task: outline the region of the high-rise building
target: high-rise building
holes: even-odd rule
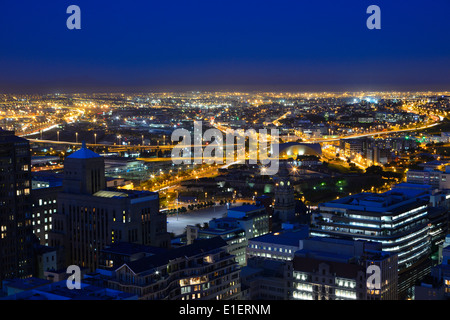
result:
[[[53,214],[56,214],[57,210],[57,201],[58,193],[62,190],[62,186],[55,186],[49,187],[45,186],[38,188],[32,188],[31,194],[32,202],[32,217],[33,233],[38,239],[41,245],[49,245],[49,235],[52,229],[53,221]]]
[[[165,247],[170,246],[170,236],[167,232],[167,224],[166,215],[159,211],[159,194],[153,192],[106,189],[104,158],[89,149],[83,144],[82,148],[66,158],[64,165],[64,173],[63,190],[58,195],[58,212],[53,217],[53,222],[50,245],[61,248],[66,256],[65,260],[67,264],[73,264],[93,270],[98,266],[99,253],[102,248],[118,241]]]
[[[15,136],[14,132],[10,131],[5,131],[0,129],[0,238],[0,280],[11,278],[23,278],[30,277],[33,272],[32,229],[31,188],[31,159],[29,142],[25,139]]]
[[[328,236],[341,237],[378,242],[382,243],[382,250],[398,254],[399,287],[399,294],[402,299],[410,296],[414,283],[430,271],[431,263],[430,258],[431,248],[429,218],[429,189],[426,185],[424,188],[394,188],[387,192],[379,194],[375,193],[363,193],[320,204],[311,229],[311,236]]]
[[[397,253],[381,251],[381,243],[374,243],[344,239],[314,237],[303,241],[303,248],[295,253],[293,261],[293,284],[292,299],[309,300],[396,300],[398,296],[397,283],[398,279],[397,266]],[[368,277],[373,273],[368,272],[368,266],[378,266],[379,273],[378,285],[373,288],[367,286],[367,282],[373,283]]]

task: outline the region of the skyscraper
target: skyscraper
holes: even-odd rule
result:
[[[398,263],[397,253],[382,251],[382,244],[368,241],[332,238],[313,237],[303,240],[303,248],[295,253],[293,260],[293,299],[308,300],[395,300],[399,297],[397,287],[398,281],[397,267]],[[371,289],[367,285],[368,277],[367,268],[374,265],[378,266],[380,270],[380,287]]]
[[[170,236],[167,232],[166,215],[159,211],[159,193],[149,192],[107,189],[105,181],[105,167],[103,157],[90,150],[83,144],[82,148],[66,158],[64,165],[64,173],[63,190],[58,195],[58,212],[53,218],[53,227],[50,245],[59,247],[64,251],[66,264],[74,264],[94,270],[98,265],[98,258],[100,250],[106,246],[119,241],[150,245],[162,247],[168,247],[170,242]]]
[[[410,295],[414,282],[430,272],[430,257],[431,244],[429,233],[428,205],[429,195],[427,188],[402,188],[398,186],[390,191],[381,194],[371,193],[363,193],[320,204],[310,235],[342,237],[368,241],[381,242],[383,251],[398,253],[399,291],[399,297],[404,298]]]
[[[2,279],[13,278],[23,278],[31,276],[33,272],[33,264],[31,210],[31,201],[30,197],[31,185],[31,159],[29,142],[25,139],[15,136],[14,131],[5,131],[0,129],[0,239],[0,284]]]

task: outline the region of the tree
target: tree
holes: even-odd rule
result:
[[[381,166],[371,165],[373,166],[371,166],[366,169],[366,173],[369,174],[377,175],[381,175],[383,174],[383,170]]]

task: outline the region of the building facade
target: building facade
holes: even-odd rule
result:
[[[30,277],[33,273],[33,268],[32,233],[33,229],[32,224],[31,177],[31,164],[30,147],[29,142],[25,139],[17,137],[12,131],[4,131],[0,129],[0,240],[0,280],[12,278],[23,278]]]
[[[49,245],[49,235],[52,229],[53,225],[53,215],[57,213],[58,204],[57,203],[58,194],[62,191],[62,186],[56,186],[54,187],[43,187],[32,189],[32,221],[33,231],[34,235],[38,238],[41,245]]]
[[[294,194],[294,189],[292,183],[289,178],[289,172],[286,164],[281,164],[280,172],[275,182],[274,193],[274,199],[273,212],[271,224],[272,226],[271,230],[276,231],[280,230],[283,223],[289,222],[293,222],[296,218],[296,206]]]
[[[381,245],[372,244],[368,242],[318,237],[304,240],[304,248],[296,252],[293,262],[293,280],[292,299],[297,300],[397,300],[398,296],[397,285],[397,254],[380,251]],[[369,265],[377,265],[380,269],[380,286],[376,288],[367,287]]]
[[[446,170],[445,172],[437,170],[408,170],[407,175],[407,181],[408,183],[429,185],[437,189],[441,190],[450,189],[450,168],[446,166]]]
[[[64,176],[63,189],[57,196],[58,209],[57,214],[53,216],[53,224],[50,245],[61,249],[66,255],[65,260],[67,264],[73,264],[93,270],[98,266],[99,251],[106,246],[118,241],[122,241],[164,247],[170,246],[170,236],[167,232],[167,221],[165,213],[159,211],[159,194],[152,192],[106,189],[104,159],[84,146],[80,150],[67,157],[64,164]]]
[[[267,260],[282,261],[290,261],[294,258],[295,252],[302,249],[303,245],[303,240],[309,237],[309,228],[306,226],[302,226],[301,228],[292,230],[287,230],[268,234],[250,239],[248,244],[247,253],[247,260],[255,257]]]
[[[227,252],[227,243],[220,237],[198,240],[192,244],[172,249],[166,252],[149,256],[133,261],[128,262],[117,268],[97,270],[107,276],[107,286],[112,289],[118,290],[137,295],[142,300],[232,300],[241,298],[240,269],[233,256]]]
[[[354,195],[319,205],[319,211],[315,215],[311,235],[318,236],[350,237],[357,240],[364,240],[382,243],[382,250],[398,254],[399,287],[401,296],[410,295],[415,282],[430,271],[431,263],[430,258],[431,248],[429,218],[429,190],[425,188],[395,188],[390,191],[381,194],[365,193]]]
[[[241,266],[246,266],[246,250],[248,243],[245,230],[240,226],[237,220],[229,218],[223,218],[221,219],[214,219],[209,222],[209,228],[201,229],[195,226],[187,226],[186,234],[188,239],[192,239],[187,243],[190,244],[196,239],[210,239],[219,236],[227,242],[227,251],[234,256],[237,263]]]
[[[228,209],[227,214],[227,218],[234,219],[241,228],[245,231],[246,237],[248,239],[259,236],[265,234],[269,232],[269,214],[264,206],[254,205],[241,205],[243,206],[233,207]]]

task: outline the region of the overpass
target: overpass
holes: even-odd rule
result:
[[[369,133],[354,134],[354,135],[336,137],[336,138],[315,139],[311,139],[307,141],[303,141],[302,143],[321,143],[337,141],[344,139],[358,138],[392,134],[395,133],[416,131],[433,127],[439,124],[439,121],[431,124],[415,128],[394,130],[380,131]],[[86,143],[87,146],[94,147],[98,147],[123,149],[123,151],[129,150],[144,149],[155,150],[153,149],[165,150],[169,150],[179,145],[178,144],[170,145],[120,145],[100,144]],[[83,144],[81,142],[59,141],[50,140],[32,139],[27,139],[33,143],[51,144],[60,145],[65,145],[80,146]],[[289,135],[290,139],[295,139],[296,136]],[[218,129],[222,131],[225,129],[223,127]],[[203,144],[202,147],[208,146],[208,144]],[[190,148],[196,147],[196,145],[191,145]],[[227,147],[226,143],[223,147]],[[233,144],[234,147],[238,144]],[[301,138],[298,135],[297,138]],[[284,136],[279,137],[283,138]]]

